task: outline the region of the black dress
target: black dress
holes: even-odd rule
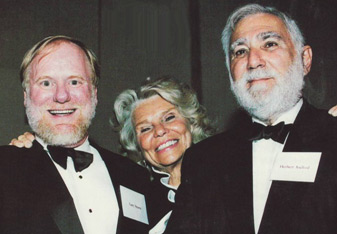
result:
[[[147,200],[151,201],[148,205],[147,203],[148,208],[149,218],[149,227],[152,228],[169,212],[173,209],[174,201],[169,201],[168,196],[173,196],[177,190],[173,188],[170,188],[161,183],[161,179],[164,179],[169,176],[165,174],[160,174],[155,172],[154,174],[153,172],[154,179],[151,184],[150,194],[149,195],[149,199]]]

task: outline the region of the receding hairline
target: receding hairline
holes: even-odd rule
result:
[[[81,51],[81,52],[85,60],[86,68],[89,72],[90,73],[90,77],[94,75],[91,66],[90,61],[87,55],[85,50],[75,43],[69,40],[62,38],[51,41],[47,44],[36,53],[27,67],[27,69],[29,72],[28,80],[31,79],[31,71],[32,73],[31,66],[35,61],[37,65],[43,59],[47,56],[56,51],[61,45],[65,44],[70,45],[78,49],[76,50]]]
[[[275,20],[280,22],[284,27],[286,31],[289,35],[291,37],[290,33],[286,24],[283,19],[278,16],[271,13],[265,12],[259,12],[255,13],[247,15],[236,22],[235,21],[234,27],[232,31],[230,41],[231,41],[234,34],[237,29],[241,24],[244,21],[242,20],[246,20],[251,17],[264,16],[271,16],[276,19]]]
[[[87,56],[85,51],[80,46],[73,42],[65,39],[59,39],[52,41],[49,43],[37,53],[36,53],[31,62],[29,65],[30,66],[36,58],[40,56],[40,57],[38,60],[39,63],[44,57],[57,50],[62,44],[66,44],[74,46],[83,53],[84,57],[85,57],[87,62],[89,63],[89,58]],[[89,65],[91,64],[87,64]]]
[[[268,35],[268,37],[274,37],[284,41],[287,42],[289,40],[294,50],[296,50],[294,41],[293,41],[291,33],[286,23],[282,18],[277,15],[267,12],[258,12],[251,14],[247,15],[236,22],[235,22],[233,30],[230,38],[229,53],[231,54],[237,41],[239,41],[239,43],[244,43],[246,39],[241,37],[233,41],[233,38],[235,34],[236,36],[236,31],[243,21],[244,20],[249,20],[247,19],[251,17],[264,16],[268,16],[273,17],[275,21],[276,19],[276,24],[280,24],[279,25],[284,28],[281,31],[281,32],[285,31],[286,35],[275,32],[277,31],[266,29],[268,30],[259,33],[256,37],[263,37],[263,38]]]

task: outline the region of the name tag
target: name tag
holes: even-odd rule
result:
[[[145,198],[143,194],[134,191],[121,185],[120,186],[121,197],[123,213],[124,216],[137,221],[147,224],[149,224],[147,214]]]
[[[321,152],[283,152],[276,156],[276,160],[274,164],[271,176],[271,180],[285,181],[304,182],[314,182],[315,180],[321,155]]]

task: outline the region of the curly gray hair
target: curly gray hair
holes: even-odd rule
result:
[[[292,41],[298,54],[301,54],[304,44],[304,38],[299,28],[294,20],[286,14],[272,7],[265,7],[258,4],[249,4],[235,10],[229,17],[227,21],[226,25],[222,33],[222,37],[221,39],[226,59],[226,66],[228,70],[230,79],[232,76],[230,70],[230,55],[231,53],[230,42],[232,34],[234,31],[237,24],[243,19],[249,16],[257,14],[269,14],[274,15],[281,19],[284,23],[290,35]]]
[[[213,128],[209,119],[206,113],[206,109],[198,102],[196,94],[187,84],[178,82],[176,80],[168,78],[160,78],[160,79],[142,86],[138,91],[128,89],[121,93],[117,98],[114,104],[115,124],[113,124],[114,127],[118,127],[120,131],[120,142],[124,150],[134,152],[141,154],[141,151],[138,144],[133,122],[133,112],[140,101],[147,99],[156,95],[158,95],[175,106],[181,115],[186,119],[191,131],[193,143],[196,143],[215,133],[215,129]]]

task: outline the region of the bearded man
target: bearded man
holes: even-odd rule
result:
[[[97,103],[97,88],[99,80],[99,66],[94,53],[85,47],[83,43],[75,39],[64,36],[54,36],[43,39],[35,45],[26,53],[21,66],[21,79],[24,91],[24,103],[29,124],[34,132],[36,138],[31,149],[22,149],[11,146],[1,146],[0,151],[0,233],[44,233],[53,234],[84,233],[88,234],[135,233],[147,233],[148,225],[145,201],[149,180],[147,171],[127,159],[101,148],[88,140],[88,129],[94,116]]]
[[[239,103],[248,114],[241,117],[239,123],[226,132],[210,138],[193,146],[186,152],[183,163],[181,184],[176,195],[176,204],[167,228],[167,233],[191,233],[282,234],[320,234],[336,233],[337,150],[336,146],[337,132],[336,120],[325,111],[318,110],[305,101],[302,95],[304,76],[310,72],[312,57],[311,46],[304,45],[304,39],[301,32],[295,22],[285,14],[273,8],[251,4],[239,8],[231,14],[224,29],[222,38],[231,84],[231,88]]]

